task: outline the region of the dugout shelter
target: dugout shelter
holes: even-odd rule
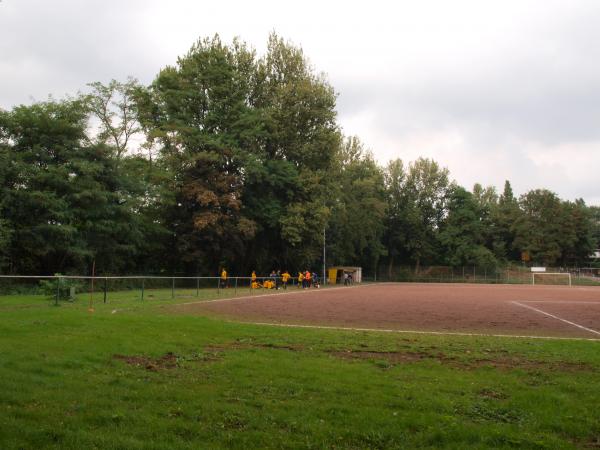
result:
[[[353,282],[359,283],[362,282],[362,267],[341,266],[337,266],[328,268],[328,284],[344,284],[344,273],[352,275]]]

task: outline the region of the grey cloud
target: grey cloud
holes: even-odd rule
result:
[[[148,56],[153,50],[145,48],[135,27],[135,18],[143,9],[143,1],[123,2],[119,8],[107,8],[105,2],[95,0],[83,2],[69,1],[39,2],[27,0],[5,0],[0,6],[0,52],[2,56],[3,86],[0,92],[0,106],[7,108],[19,103],[29,102],[31,98],[42,101],[49,94],[62,96],[84,88],[86,83],[98,80],[106,81],[111,78],[124,78],[129,75],[143,74],[157,69]]]
[[[326,15],[300,28],[297,23],[311,17],[309,13],[286,11],[282,5],[260,8],[240,7],[249,17],[236,18],[235,1],[208,5],[192,2],[57,0],[50,2],[27,0],[3,0],[0,5],[0,107],[7,108],[52,94],[58,97],[84,89],[86,83],[133,76],[148,84],[160,68],[175,61],[179,52],[185,52],[193,42],[178,41],[204,35],[209,24],[225,35],[264,36],[273,29],[305,48],[317,70],[326,70],[338,94],[339,118],[347,134],[360,134],[383,163],[388,156],[423,154],[451,167],[458,181],[469,187],[473,181],[500,186],[506,177],[521,191],[542,185],[569,198],[583,197],[589,201],[600,202],[595,180],[600,158],[584,162],[575,176],[568,163],[540,164],[526,154],[533,143],[551,151],[576,152],[582,144],[600,142],[600,18],[600,4],[591,1],[555,2],[491,2],[496,9],[505,13],[498,23],[481,24],[479,13],[485,9],[480,3],[455,2],[445,10],[452,25],[441,30],[435,28],[446,21],[437,16],[431,2],[415,13],[411,2],[403,3],[396,10],[387,4],[383,18],[371,9],[350,4],[342,11],[343,23],[334,24],[335,33],[321,25],[335,19],[336,7],[323,6]],[[430,135],[453,129],[461,137],[455,151],[467,160],[456,164],[448,150],[427,142],[408,150],[413,134]],[[411,23],[413,13],[416,20],[425,20],[426,31]],[[485,167],[485,161],[502,160],[503,167]],[[463,166],[477,162],[477,174]],[[190,28],[181,33],[179,21]],[[470,27],[463,36],[461,27]],[[474,10],[476,15],[462,20]],[[260,47],[264,42],[249,42]],[[487,28],[497,30],[486,35]]]

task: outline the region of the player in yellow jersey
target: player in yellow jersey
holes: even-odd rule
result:
[[[287,270],[282,274],[282,279],[283,289],[287,289],[287,284],[291,276]]]
[[[228,275],[226,270],[223,266],[220,277],[220,287],[222,288],[226,288],[227,286],[227,279]]]

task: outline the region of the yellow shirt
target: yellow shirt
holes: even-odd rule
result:
[[[284,283],[287,283],[290,277],[290,274],[286,272],[285,271],[282,275],[282,279]]]
[[[254,270],[251,275],[251,278],[253,281],[256,280],[256,274]]]
[[[298,281],[302,281],[304,279],[304,275],[301,273],[299,273],[298,276]]]
[[[221,278],[222,280],[226,280],[227,278],[227,274],[226,270],[223,270],[221,273]]]

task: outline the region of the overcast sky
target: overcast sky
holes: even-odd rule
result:
[[[148,84],[163,66],[174,63],[198,38],[218,34],[227,42],[237,35],[262,53],[271,30],[302,47],[317,71],[324,72],[338,93],[339,121],[346,135],[358,135],[382,164],[395,157],[408,162],[421,156],[433,158],[451,171],[453,178],[469,189],[476,181],[502,189],[505,178],[510,180],[517,195],[540,186],[554,191],[565,199],[584,198],[588,204],[600,204],[600,1],[503,0],[499,1],[389,1],[334,2],[305,0],[301,2],[213,0],[209,1],[102,0],[0,0],[0,107],[8,109],[18,104],[76,93],[92,81],[122,80],[131,75]]]

